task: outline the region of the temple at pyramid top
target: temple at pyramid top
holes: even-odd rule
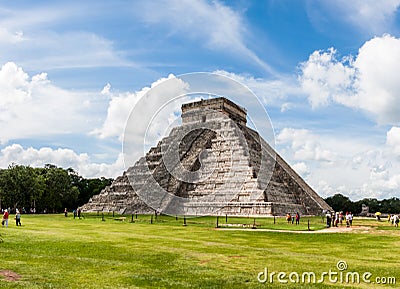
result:
[[[247,110],[224,97],[216,98],[187,103],[182,105],[182,120],[183,124],[186,124],[196,122],[207,122],[207,116],[212,117],[212,113],[210,114],[206,113],[207,110],[217,111],[226,114],[229,118],[233,120],[238,124],[246,126],[246,122]]]

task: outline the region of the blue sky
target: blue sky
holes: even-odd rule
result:
[[[37,166],[47,163],[74,168],[87,177],[117,177],[124,169],[121,147],[123,131],[131,109],[148,88],[164,79],[191,72],[218,72],[243,83],[255,92],[268,112],[275,131],[276,149],[308,182],[323,197],[339,192],[348,195],[354,200],[366,197],[386,198],[400,195],[400,71],[400,1],[343,1],[173,1],[19,1],[0,3],[0,167],[7,167],[11,162]]]

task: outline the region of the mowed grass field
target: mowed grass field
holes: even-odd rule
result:
[[[17,227],[11,218],[9,228],[0,228],[0,233],[4,242],[0,243],[0,272],[13,271],[20,277],[10,281],[0,275],[0,288],[400,288],[400,230],[385,222],[356,218],[353,225],[359,229],[342,233],[310,233],[292,232],[296,229],[307,232],[309,219],[311,230],[317,231],[324,228],[321,217],[302,218],[300,226],[289,224],[282,218],[277,218],[274,225],[273,218],[255,219],[257,229],[252,229],[254,218],[228,218],[228,226],[224,217],[219,217],[219,225],[225,228],[216,229],[216,217],[188,218],[184,227],[182,218],[159,216],[150,223],[150,216],[140,216],[131,223],[131,217],[127,216],[125,221],[119,221],[117,216],[105,215],[105,221],[101,221],[101,216],[87,215],[81,220],[61,215],[22,215],[22,227]],[[319,284],[322,272],[358,272],[361,277],[364,272],[371,272],[368,282],[330,282],[327,275]],[[268,280],[261,284],[257,279],[258,272],[265,272],[265,267],[270,272],[285,272],[287,284],[280,283],[275,275],[272,283]],[[317,282],[301,282],[302,272],[312,272],[316,274]],[[289,281],[288,276],[293,271],[301,277],[297,284]],[[347,262],[347,269],[341,271],[336,267],[339,261]],[[386,277],[396,277],[396,284],[378,284],[376,280],[394,283]],[[288,230],[276,232],[264,229]]]

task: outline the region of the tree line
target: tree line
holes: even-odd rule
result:
[[[325,200],[332,208],[333,210],[337,212],[341,211],[346,212],[352,212],[353,214],[357,214],[361,213],[362,209],[362,205],[364,204],[369,207],[369,212],[372,213],[378,212],[391,214],[396,213],[400,213],[400,199],[395,197],[387,199],[379,200],[375,198],[365,198],[361,200],[357,201],[352,201],[347,197],[341,194],[334,194],[336,195],[326,198]]]
[[[65,207],[70,210],[87,203],[92,196],[99,193],[104,188],[112,183],[113,179],[109,178],[94,178],[88,179],[81,176],[71,168],[65,169],[51,164],[47,164],[42,168],[35,168],[28,166],[13,164],[6,169],[0,169],[0,208],[9,208],[13,209],[17,208],[29,210],[35,208],[35,212],[49,212],[53,213],[63,211]]]

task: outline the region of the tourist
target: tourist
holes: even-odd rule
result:
[[[394,226],[397,227],[398,227],[399,222],[400,220],[399,216],[395,214],[394,217]]]
[[[286,219],[288,223],[289,225],[291,221],[291,216],[289,212],[288,214],[287,212]]]
[[[394,219],[392,219],[392,215],[390,214],[388,214],[388,222],[390,222]],[[392,223],[393,223],[393,222],[392,221]]]
[[[300,215],[297,211],[296,214],[296,218],[295,216],[296,220],[296,225],[299,225],[300,217]]]
[[[5,209],[4,212],[2,219],[2,226],[8,227],[8,222],[9,214],[7,209]]]
[[[291,221],[292,224],[294,224],[295,216],[292,216]]]
[[[17,225],[21,226],[21,215],[19,210],[17,208],[16,210],[16,214],[15,218],[16,222],[16,226],[19,226]]]
[[[352,226],[353,216],[351,212],[349,212],[349,222],[350,228]]]
[[[77,212],[74,208],[73,213],[73,215],[74,219],[75,219],[77,215]]]
[[[64,210],[64,214],[66,218],[68,216],[68,212],[66,207]]]
[[[349,217],[350,219],[349,214],[347,211],[345,216],[346,222],[346,227],[349,227],[350,226]]]
[[[339,212],[336,212],[335,215],[335,227],[338,227],[339,221]]]
[[[327,212],[326,215],[326,223],[328,229],[331,225],[331,214],[328,210]]]
[[[79,219],[81,219],[81,212],[80,208],[78,208],[77,213]]]
[[[343,224],[343,212],[341,211],[339,215],[339,220],[341,227]]]

